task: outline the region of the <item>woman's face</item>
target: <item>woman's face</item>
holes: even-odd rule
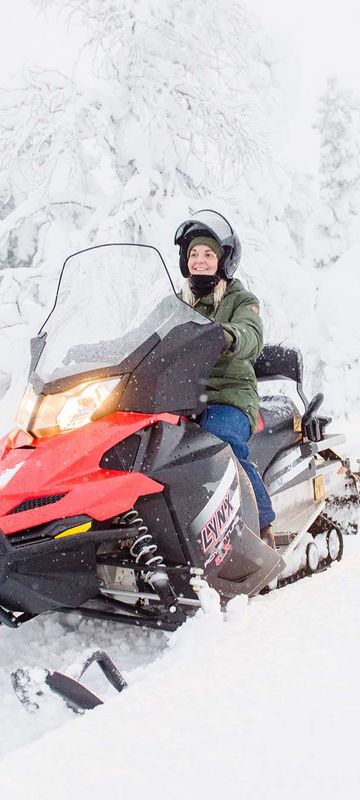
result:
[[[190,252],[188,259],[188,269],[191,275],[197,274],[214,276],[218,267],[218,258],[216,255],[207,245],[200,244],[193,247]]]

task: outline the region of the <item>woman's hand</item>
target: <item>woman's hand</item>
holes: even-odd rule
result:
[[[225,329],[223,329],[223,330],[225,341],[224,347],[222,352],[224,352],[232,349],[235,342],[235,339],[231,333]]]

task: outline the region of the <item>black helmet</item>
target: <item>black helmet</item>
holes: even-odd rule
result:
[[[197,212],[189,219],[182,223],[178,228],[175,234],[174,243],[179,245],[180,255],[179,261],[181,273],[185,277],[189,277],[187,252],[190,244],[193,239],[201,236],[211,237],[215,239],[223,249],[224,253],[219,262],[219,266],[218,271],[222,278],[229,279],[232,277],[240,261],[241,255],[241,242],[229,223],[224,216],[217,212],[209,209],[205,209]]]

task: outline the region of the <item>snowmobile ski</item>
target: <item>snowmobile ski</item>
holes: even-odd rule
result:
[[[39,710],[41,697],[50,691],[61,697],[69,708],[79,714],[103,704],[102,700],[81,683],[80,679],[92,663],[97,663],[105,676],[118,693],[122,692],[127,686],[126,682],[105,650],[97,650],[90,654],[84,661],[76,678],[57,671],[51,671],[47,669],[31,668],[19,668],[10,674],[13,688],[18,698],[27,711],[32,712]]]

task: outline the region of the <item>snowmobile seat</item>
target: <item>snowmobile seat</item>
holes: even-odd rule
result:
[[[262,477],[267,468],[279,452],[292,446],[302,439],[301,415],[291,399],[282,395],[276,395],[260,398],[259,422],[256,433],[252,436],[249,442],[249,457],[257,466]],[[305,396],[302,385],[303,377],[303,362],[301,354],[297,349],[287,347],[281,344],[265,346],[254,367],[258,382],[283,379],[295,381],[299,395],[306,409],[309,403]]]
[[[282,395],[276,396],[266,396],[260,399],[259,420],[257,431],[249,440],[249,458],[256,464],[261,475],[263,475],[266,469],[277,455],[282,451],[301,441],[302,437],[301,428],[301,418],[297,408],[290,398]]]

